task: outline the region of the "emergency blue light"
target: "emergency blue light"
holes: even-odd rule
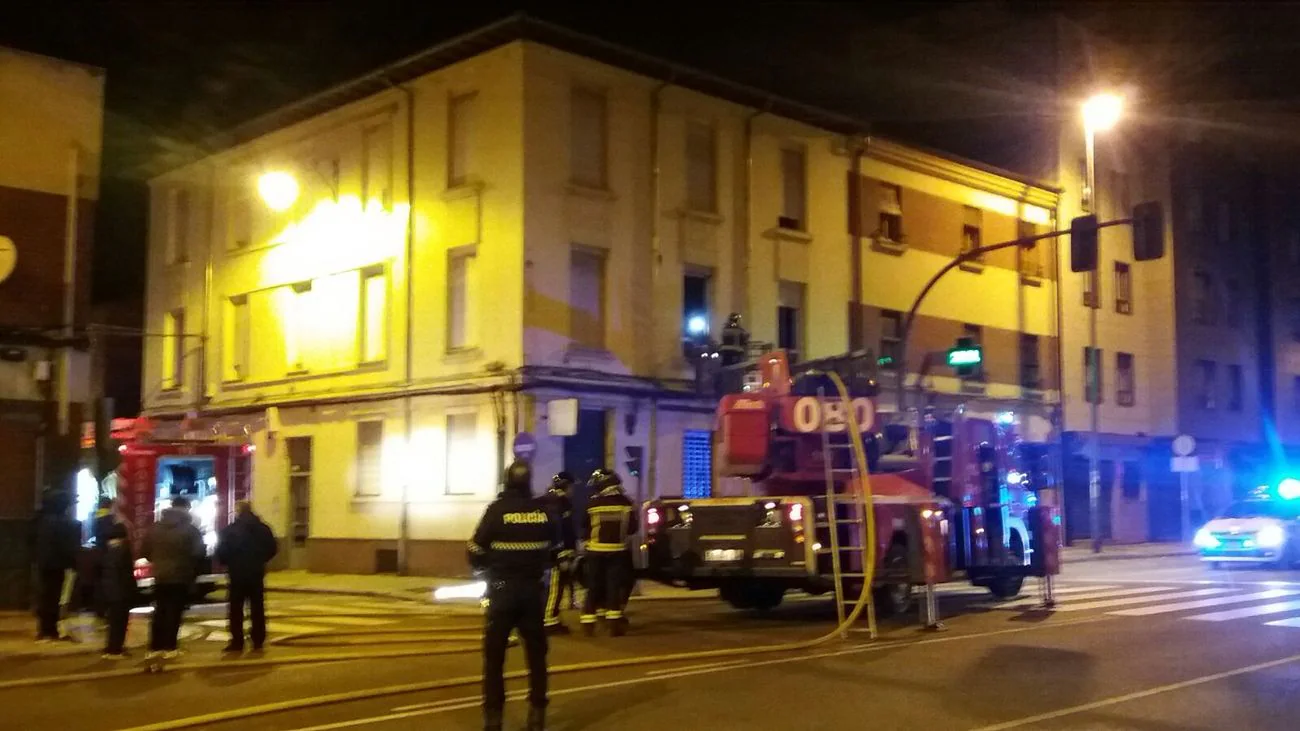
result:
[[[1279,481],[1277,488],[1278,496],[1287,500],[1300,498],[1300,479],[1292,478],[1288,477]]]

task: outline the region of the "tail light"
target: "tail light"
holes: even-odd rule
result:
[[[789,519],[792,523],[797,524],[801,523],[803,516],[803,504],[800,502],[794,502],[789,505],[788,509]],[[799,529],[803,528],[800,524]]]
[[[656,526],[660,523],[661,517],[658,508],[651,507],[647,509],[646,516],[646,522],[648,527],[652,527]]]

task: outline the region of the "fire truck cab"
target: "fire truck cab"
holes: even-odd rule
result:
[[[176,497],[189,499],[192,516],[203,537],[206,553],[197,583],[197,592],[204,596],[223,582],[223,576],[213,558],[219,531],[233,519],[235,502],[250,495],[252,457],[254,446],[246,434],[225,435],[197,424],[155,424],[140,418],[129,435],[125,435],[119,448],[122,457],[117,495],[134,527],[135,548],[138,553],[146,531]],[[148,562],[139,558],[135,571],[137,582],[143,591],[151,590],[153,579]]]
[[[772,608],[792,589],[818,594],[834,590],[837,574],[845,596],[857,596],[867,575],[874,574],[873,595],[880,616],[901,612],[911,604],[914,587],[963,577],[1003,598],[1019,595],[1024,576],[1058,574],[1059,522],[1050,508],[1039,507],[1034,491],[1042,482],[1023,462],[1036,451],[1025,448],[1010,423],[968,417],[960,410],[943,418],[928,413],[919,429],[879,423],[874,408],[875,383],[858,358],[826,359],[792,375],[783,351],[763,355],[737,392],[721,397],[714,449],[720,475],[743,478],[743,495],[704,499],[663,498],[644,505],[646,575],[655,580],[696,589],[717,588],[722,598],[738,608]],[[864,442],[873,496],[870,519],[875,525],[876,567],[869,573],[862,564],[866,517],[860,514],[855,481],[862,479],[854,466],[844,405],[824,373],[833,367],[850,389],[852,416]]]

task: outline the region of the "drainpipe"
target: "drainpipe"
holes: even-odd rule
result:
[[[69,190],[66,203],[64,251],[62,331],[65,342],[60,349],[60,362],[57,386],[57,414],[58,432],[60,436],[67,436],[70,428],[70,373],[72,357],[71,346],[67,341],[74,335],[76,295],[77,242],[78,236],[80,149],[75,143],[70,147],[68,160]]]
[[[745,158],[744,179],[741,189],[743,214],[741,218],[739,228],[744,247],[744,259],[743,276],[740,285],[739,311],[753,317],[753,243],[751,234],[753,213],[752,193],[753,175],[753,124],[755,119],[768,111],[771,106],[770,98],[765,104],[763,109],[755,110],[746,117],[744,125],[744,137],[743,141]]]
[[[673,83],[674,75],[660,83],[652,90],[650,102],[650,138],[649,151],[652,169],[650,220],[651,251],[649,313],[653,363],[653,339],[656,335],[655,322],[655,302],[658,292],[659,274],[662,261],[660,228],[661,206],[660,118],[662,93]],[[657,404],[652,400],[651,407],[650,438],[647,451],[646,479],[649,495],[657,495]]]
[[[404,271],[405,281],[405,327],[403,412],[404,434],[400,505],[397,571],[399,575],[407,575],[409,571],[409,513],[411,470],[409,466],[413,433],[413,408],[411,390],[413,386],[414,294],[413,286],[415,180],[414,159],[414,94],[411,89],[385,78],[390,87],[404,93],[406,101],[406,199],[408,208],[405,235]]]
[[[853,139],[853,148],[851,165],[853,188],[849,193],[851,200],[857,202],[853,207],[857,219],[850,228],[851,234],[851,286],[850,301],[854,306],[854,316],[861,319],[862,287],[862,261],[863,257],[862,244],[862,196],[860,180],[861,172],[861,162],[870,141],[869,137],[859,137],[855,135]],[[905,364],[898,364],[900,373],[905,372]],[[860,321],[859,325],[865,324]]]
[[[195,397],[195,410],[199,412],[208,402],[207,386],[207,375],[208,371],[207,362],[209,355],[208,343],[211,330],[210,316],[211,310],[211,296],[213,284],[212,239],[212,227],[209,220],[209,225],[205,226],[205,247],[201,317],[201,356],[198,362],[198,391]]]

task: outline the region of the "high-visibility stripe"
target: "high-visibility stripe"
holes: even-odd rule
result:
[[[588,512],[592,514],[598,513],[613,512],[627,513],[632,511],[633,507],[622,505],[611,505],[609,506],[597,506],[589,508]]]
[[[614,610],[610,610],[606,615],[606,619],[611,620],[617,620],[622,618],[624,612]]]
[[[590,552],[616,552],[628,549],[625,543],[608,543],[588,542],[586,549]]]
[[[584,614],[580,616],[580,624],[594,624],[597,620],[597,616],[593,614]]]
[[[559,576],[559,571],[553,568],[550,572],[550,583],[545,611],[546,624],[558,624]]]
[[[529,542],[520,542],[492,541],[491,546],[492,550],[509,551],[531,551],[546,550],[551,548],[551,543],[547,541]]]
[[[468,544],[468,550],[473,553],[477,554],[481,554],[485,552],[483,548],[473,541],[469,541]]]

